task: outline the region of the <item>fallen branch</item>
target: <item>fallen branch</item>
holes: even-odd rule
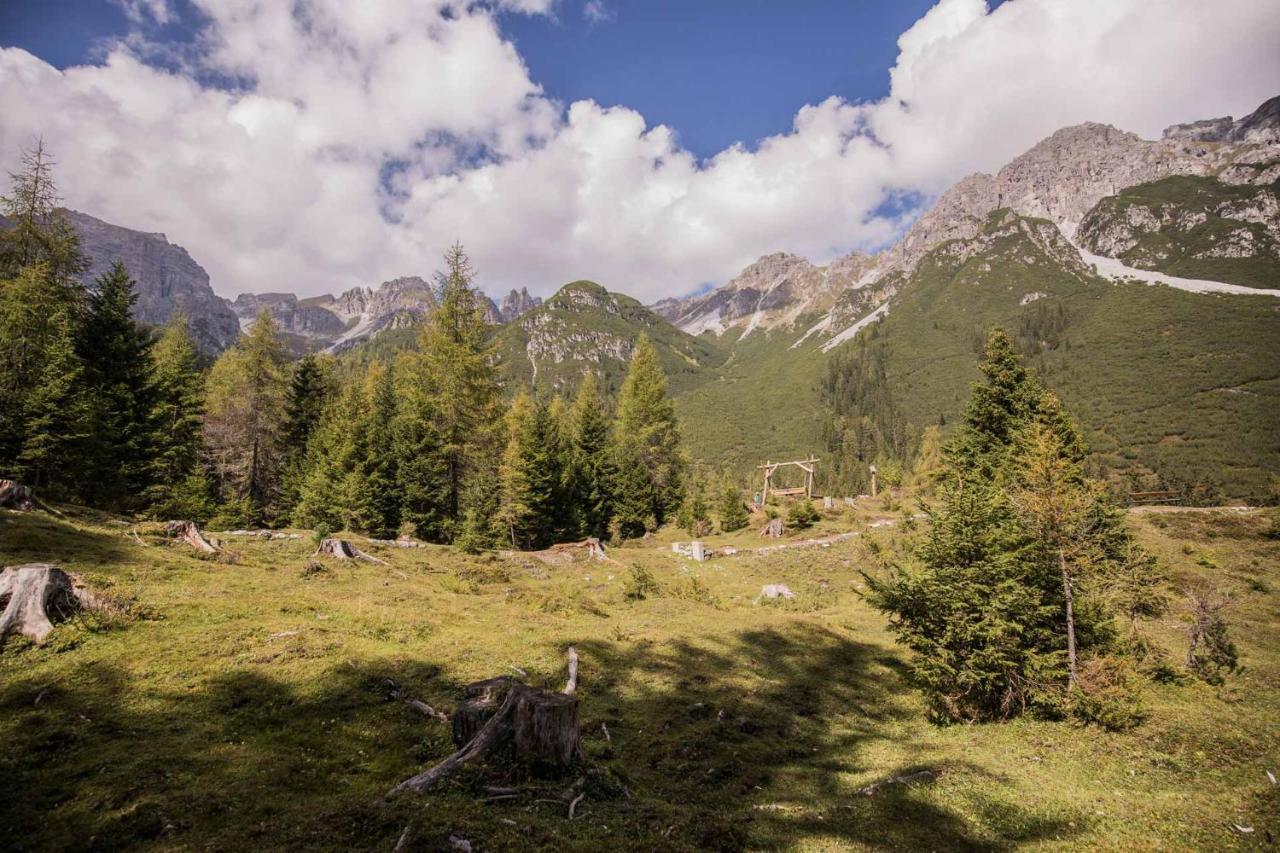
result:
[[[356,548],[349,541],[333,538],[327,538],[322,541],[313,556],[322,555],[331,556],[340,559],[360,559],[380,565],[388,565],[385,561],[376,558]]]
[[[138,533],[136,527],[131,530],[131,535],[134,540],[140,545],[144,547],[150,547],[146,542],[141,539]]]
[[[582,792],[570,803],[568,811],[568,818],[571,822],[574,819],[576,807],[585,797],[587,793]]]
[[[930,781],[941,775],[941,771],[928,769],[897,776],[873,783],[859,790],[857,794],[863,796],[872,796],[881,788],[894,785],[905,785],[917,782]]]
[[[391,698],[401,701],[414,710],[428,717],[447,724],[450,720],[448,715],[417,699],[405,697],[398,684],[394,679],[387,678],[385,683],[389,690]]]

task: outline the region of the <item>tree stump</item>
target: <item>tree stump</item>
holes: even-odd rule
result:
[[[220,549],[204,537],[194,522],[183,520],[176,520],[165,523],[165,535],[170,538],[177,538],[187,543],[197,550],[206,553],[217,553]]]
[[[570,674],[566,691],[558,693],[531,687],[513,678],[503,676],[472,683],[464,689],[466,697],[452,716],[453,738],[459,750],[430,769],[399,784],[391,793],[403,790],[425,791],[470,761],[480,759],[499,749],[510,748],[518,761],[538,767],[548,767],[557,771],[566,769],[581,757],[578,699],[574,694],[577,684],[577,652],[569,648]]]
[[[323,539],[314,555],[325,555],[334,557],[338,559],[360,559],[380,565],[387,565],[385,561],[376,558],[356,548],[349,541],[333,538]]]
[[[784,531],[783,520],[779,517],[770,520],[761,531],[761,535],[773,538],[778,538],[782,536]]]
[[[22,511],[28,511],[34,508],[34,495],[31,487],[6,479],[0,479],[0,508],[7,508]]]
[[[4,608],[0,618],[0,647],[11,632],[17,632],[38,643],[43,642],[53,628],[52,618],[66,618],[80,610],[101,608],[101,603],[91,592],[80,585],[77,579],[52,564],[38,563],[6,567],[0,574],[0,605]]]

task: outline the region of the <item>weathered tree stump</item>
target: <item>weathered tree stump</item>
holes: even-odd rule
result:
[[[497,677],[469,684],[464,690],[466,697],[452,716],[453,737],[458,751],[430,769],[399,784],[391,793],[404,790],[425,791],[469,762],[482,758],[499,749],[510,747],[516,759],[527,764],[562,770],[572,765],[581,755],[578,700],[574,693],[577,683],[577,652],[571,647],[569,683],[564,692],[557,693],[534,688],[510,677]]]
[[[80,610],[101,608],[101,603],[97,597],[78,583],[77,579],[52,564],[37,563],[6,567],[0,574],[0,607],[4,607],[0,619],[0,646],[9,634],[15,631],[38,643],[43,642],[53,628],[52,618],[66,618]]]
[[[0,479],[0,507],[22,511],[27,511],[34,508],[34,495],[31,487],[6,479]]]
[[[170,538],[180,539],[199,551],[206,553],[217,553],[220,549],[204,537],[194,522],[185,520],[176,520],[165,523],[165,535]]]
[[[779,517],[770,520],[760,532],[764,536],[774,538],[778,538],[782,536],[784,532],[784,525],[782,519]]]
[[[341,559],[360,559],[380,565],[388,565],[385,561],[376,558],[356,548],[349,541],[333,538],[323,540],[314,555],[326,555]]]

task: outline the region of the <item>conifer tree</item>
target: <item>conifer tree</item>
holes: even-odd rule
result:
[[[594,375],[586,373],[580,382],[570,414],[571,432],[571,489],[573,505],[577,508],[580,533],[585,536],[606,537],[613,512],[613,493],[617,472],[609,440],[609,423]]]
[[[507,439],[499,471],[501,498],[497,515],[505,535],[514,548],[529,549],[544,547],[555,538],[562,476],[555,454],[555,425],[548,405],[534,402],[527,392],[521,391],[513,402],[506,419]]]
[[[200,367],[200,356],[185,315],[175,311],[166,325],[160,338],[151,350],[151,384],[154,390],[153,405],[150,422],[153,429],[150,484],[145,497],[152,515],[159,518],[205,520],[211,512],[209,481],[201,460],[204,380]]]
[[[685,490],[685,498],[677,514],[677,521],[680,527],[692,536],[696,538],[704,536],[710,532],[711,524],[704,480],[701,476],[694,476]]]
[[[10,174],[11,188],[9,193],[0,198],[0,209],[10,226],[0,231],[0,280],[16,277],[22,270],[43,263],[47,282],[62,291],[63,298],[73,301],[83,299],[83,287],[76,278],[88,268],[88,262],[81,251],[79,237],[59,208],[61,202],[53,176],[54,160],[40,139],[33,148],[22,151],[20,171]]]
[[[370,514],[365,472],[362,428],[366,422],[367,400],[365,382],[355,377],[344,385],[337,399],[327,407],[309,442],[298,502],[293,512],[293,524],[304,527],[327,527],[338,530],[357,529]]]
[[[496,460],[501,451],[500,425],[501,405],[492,352],[487,343],[483,308],[472,285],[475,273],[462,246],[455,244],[445,255],[446,271],[437,275],[438,304],[422,332],[419,343],[420,355],[415,369],[416,380],[425,395],[423,410],[432,419],[434,446],[421,448],[436,457],[427,467],[442,472],[437,512],[427,512],[425,507],[414,511],[420,522],[435,514],[436,519],[426,525],[425,535],[451,540],[457,533],[469,500],[482,503],[489,489],[468,489],[468,479],[492,481],[496,473]],[[438,486],[432,478],[424,487]]]
[[[946,447],[938,504],[925,508],[930,521],[912,564],[897,566],[889,577],[868,578],[873,602],[888,614],[900,640],[914,651],[913,666],[937,714],[968,719],[1004,717],[1031,706],[1060,708],[1063,688],[1074,687],[1080,658],[1104,646],[1108,577],[1133,556],[1133,545],[1100,486],[1083,475],[1084,443],[1062,406],[1020,364],[1006,335],[998,331],[991,336],[981,370],[987,381],[975,388],[958,435]]]
[[[667,380],[656,351],[647,336],[642,335],[636,343],[629,370],[619,395],[617,429],[628,443],[633,443],[650,478],[651,514],[659,525],[677,510],[683,499],[684,462],[681,454],[680,437],[673,404],[668,395]]]
[[[612,492],[613,517],[610,523],[611,533],[615,539],[635,538],[657,528],[658,522],[654,512],[656,501],[653,479],[647,470],[642,446],[638,440],[625,434],[615,423],[611,452],[617,474]]]
[[[291,514],[299,501],[303,478],[306,474],[306,451],[310,440],[332,395],[332,366],[329,359],[308,353],[294,363],[289,375],[289,384],[285,400],[283,433],[284,471],[282,477],[280,503],[283,514]]]
[[[363,456],[361,460],[366,493],[363,515],[360,519],[361,527],[377,538],[394,538],[401,524],[401,502],[398,487],[398,460],[395,453],[394,426],[397,404],[393,372],[390,367],[374,364],[366,383],[364,415],[360,428]]]
[[[90,298],[79,341],[90,419],[85,451],[84,495],[92,504],[114,508],[137,507],[151,479],[154,430],[151,420],[155,399],[150,356],[153,338],[133,320],[132,310],[138,296],[123,264],[117,260],[110,271],[99,278]]]
[[[718,503],[718,512],[720,527],[723,532],[732,532],[746,527],[749,522],[749,514],[743,502],[741,493],[735,484],[728,478],[721,489]]]
[[[283,369],[284,353],[274,320],[265,309],[256,320],[249,334],[241,339],[215,362],[208,378],[204,438],[217,482],[219,497],[229,510],[228,518],[242,523],[254,523],[273,518],[284,459],[283,434],[286,381]]]

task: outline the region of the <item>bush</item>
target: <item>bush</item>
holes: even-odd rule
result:
[[[648,569],[640,565],[632,564],[629,570],[629,575],[624,585],[624,597],[629,601],[638,601],[657,595],[660,590],[657,580]]]
[[[714,607],[720,607],[719,600],[710,589],[695,576],[689,575],[680,579],[671,587],[670,594],[675,598],[693,601]]]
[[[819,514],[814,508],[812,502],[807,499],[801,499],[792,504],[787,514],[787,525],[795,529],[806,529],[812,526],[819,518]]]
[[[721,531],[726,532],[732,532],[746,527],[749,522],[749,514],[737,489],[732,487],[726,487],[722,494],[718,509]]]
[[[1069,692],[1067,708],[1076,719],[1084,723],[1093,723],[1113,731],[1128,730],[1141,723],[1145,716],[1137,675],[1130,664],[1118,657],[1098,656],[1086,660],[1079,666],[1077,686]]]

